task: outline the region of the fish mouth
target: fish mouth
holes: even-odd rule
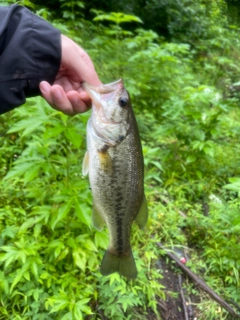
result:
[[[123,80],[120,79],[116,81],[108,84],[102,84],[99,86],[93,86],[85,82],[83,82],[82,86],[84,91],[88,94],[92,101],[92,111],[91,124],[95,132],[97,137],[104,141],[107,146],[114,146],[122,142],[126,136],[128,132],[129,127],[127,121],[118,117],[114,117],[113,115],[115,111],[111,111],[109,116],[107,113],[108,107],[112,108],[112,103],[117,105],[117,101],[121,93],[124,88]]]
[[[119,91],[119,90],[123,88],[123,81],[124,80],[120,79],[116,81],[108,84],[102,84],[99,86],[93,86],[87,83],[88,82],[83,82],[82,85],[83,90],[87,92],[91,99],[93,104],[97,107],[101,107],[101,102],[109,100],[113,100]]]
[[[101,108],[101,105],[105,102],[109,100],[114,100],[117,95],[124,85],[122,79],[120,79],[116,81],[108,84],[102,84],[98,86],[94,86],[87,83],[88,82],[83,82],[82,85],[83,90],[89,95],[92,101],[92,106],[96,107],[100,112],[102,121],[106,124],[117,124],[121,123],[119,122],[110,121],[106,116]]]
[[[91,96],[93,92],[101,94],[105,94],[110,93],[117,90],[122,88],[123,86],[123,81],[124,80],[120,79],[116,81],[108,84],[102,84],[98,86],[94,86],[87,83],[88,82],[83,82],[82,85],[83,89]]]

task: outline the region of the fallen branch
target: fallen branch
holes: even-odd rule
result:
[[[179,260],[174,254],[165,250],[164,246],[159,242],[155,243],[162,249],[163,249],[166,254],[172,259],[176,262],[176,263],[192,280],[203,290],[209,294],[212,298],[214,300],[218,303],[226,310],[232,315],[237,318],[240,318],[240,315],[236,313],[234,309],[224,300],[215,292],[202,280],[187,267],[181,262]]]
[[[167,309],[165,301],[160,300],[158,301],[157,302],[157,303],[161,309],[163,309],[166,313],[167,311]]]
[[[192,305],[190,298],[188,298],[188,305],[187,306],[189,318],[192,319],[194,318],[194,315]]]
[[[232,303],[240,312],[240,307],[232,298],[229,302]]]
[[[165,301],[164,301],[160,299],[161,300],[157,301],[157,303],[160,309],[161,319],[166,320],[167,320],[166,316],[167,310],[166,304]]]
[[[187,307],[186,306],[186,302],[184,294],[182,287],[182,279],[181,275],[178,276],[179,284],[179,289],[182,301],[184,315],[184,319],[187,320],[189,320],[188,315]]]

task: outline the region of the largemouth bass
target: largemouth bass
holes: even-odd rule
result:
[[[88,93],[92,100],[92,113],[87,125],[87,150],[83,164],[83,175],[89,174],[90,186],[92,191],[93,199],[93,211],[92,216],[93,224],[98,230],[102,230],[105,222],[109,231],[109,246],[103,258],[100,270],[103,276],[116,272],[129,278],[136,278],[137,274],[137,270],[131,249],[130,240],[131,226],[134,219],[141,229],[146,224],[147,220],[148,212],[146,200],[144,193],[144,171],[142,149],[136,121],[131,104],[130,97],[123,84],[122,79],[112,83],[95,87],[85,83],[83,85],[84,90]]]

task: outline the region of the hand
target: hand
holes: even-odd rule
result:
[[[86,52],[73,41],[65,36],[61,35],[62,47],[62,55],[61,66],[55,80],[54,84],[52,86],[47,82],[43,80],[40,84],[40,89],[43,96],[50,105],[55,109],[63,112],[68,115],[74,115],[88,110],[91,105],[91,99],[81,87],[81,83],[85,81],[93,85],[100,85],[101,83],[95,70],[92,61]]]

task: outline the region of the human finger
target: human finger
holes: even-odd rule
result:
[[[73,41],[65,36],[62,35],[61,40],[62,38],[62,60],[61,62],[63,67],[68,69],[71,73],[74,78],[81,82],[85,81],[93,85],[100,85],[101,83],[96,72],[93,64],[91,59],[87,53],[79,46]]]
[[[74,115],[75,113],[72,106],[71,102],[69,100],[67,95],[61,86],[57,85],[53,85],[50,90],[51,94],[52,102],[52,104],[50,104],[53,108],[62,112],[65,114],[70,115]]]
[[[48,82],[44,81],[42,81],[39,86],[40,90],[42,94],[42,95],[46,101],[50,104],[52,104],[52,99],[50,89],[51,91],[51,86]]]
[[[78,93],[79,92],[73,91],[69,91],[67,94],[67,96],[71,104],[73,111],[75,114],[80,113],[82,113],[89,110],[91,106],[91,102],[90,98],[86,95],[87,99],[85,99],[82,98],[83,95],[84,97],[86,96]]]
[[[40,89],[43,96],[52,108],[62,112],[68,115],[74,115],[75,113],[69,100],[65,92],[62,87],[58,85],[54,85],[52,86],[47,82],[44,81],[40,83]]]

